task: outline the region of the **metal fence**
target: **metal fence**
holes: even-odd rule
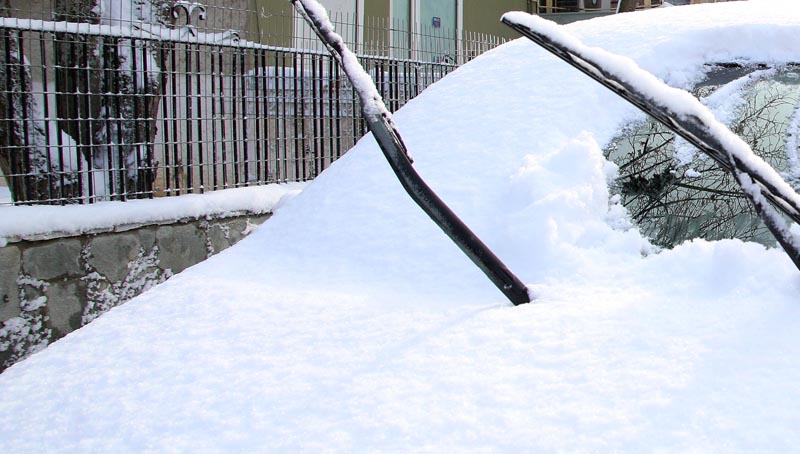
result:
[[[349,149],[366,132],[357,98],[334,61],[311,42],[292,16],[285,17],[294,23],[290,48],[256,41],[251,21],[242,32],[199,26],[199,19],[212,13],[194,3],[178,2],[168,11],[133,11],[126,22],[114,16],[80,22],[0,17],[0,167],[16,204],[62,204],[158,197],[244,186],[312,179]],[[422,30],[380,18],[354,24],[352,16],[333,16],[338,28],[345,30],[367,71],[371,74],[392,112],[462,63],[504,41],[496,37],[470,33]]]

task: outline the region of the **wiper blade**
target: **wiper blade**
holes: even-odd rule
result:
[[[344,70],[361,100],[362,113],[368,126],[395,174],[408,194],[417,204],[481,270],[514,305],[529,303],[531,299],[527,287],[505,265],[457,216],[435,193],[424,181],[414,169],[406,148],[372,80],[360,64],[355,56],[347,47],[340,36],[336,34],[324,8],[314,0],[290,0],[298,12],[312,28]]]
[[[620,62],[623,57],[603,51],[606,58],[597,58],[597,52],[587,52],[588,48],[571,36],[565,37],[558,26],[546,20],[520,12],[505,14],[501,20],[505,24],[615,93],[661,123],[711,158],[724,170],[731,173],[759,216],[799,270],[800,268],[800,246],[789,230],[778,210],[796,223],[800,223],[800,196],[767,164],[762,162],[766,169],[724,143],[721,136],[712,132],[722,124],[713,125],[696,114],[675,112],[672,101],[661,95],[675,90],[653,77],[648,83],[658,88],[646,92],[632,82],[637,76],[632,74],[630,78],[623,78],[609,67],[609,61]],[[638,77],[644,74],[653,76],[637,66]]]

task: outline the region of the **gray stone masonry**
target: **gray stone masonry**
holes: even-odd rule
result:
[[[21,256],[19,248],[12,245],[4,248],[0,248],[0,320],[7,320],[17,316],[20,312],[19,297],[19,291],[17,287],[17,280],[21,264]]]
[[[121,282],[128,273],[128,269],[127,265],[135,259],[143,246],[137,234],[127,232],[115,235],[100,235],[95,237],[91,242],[91,246],[89,250],[88,264],[94,268],[98,273],[106,277],[110,282]]]
[[[191,266],[236,243],[248,233],[251,226],[262,224],[271,214],[245,214],[226,218],[184,219],[171,224],[126,226],[117,226],[118,232],[105,232],[58,238],[49,237],[41,240],[15,240],[0,249],[0,372],[35,351],[89,322],[103,313]]]
[[[206,246],[206,240],[204,231],[194,224],[187,224],[183,225],[177,225],[168,230],[160,228],[156,234],[156,243],[160,252],[160,260],[162,268],[166,269],[170,269],[175,273],[180,272],[192,265],[204,260],[208,254]]]
[[[73,277],[81,274],[80,256],[81,248],[81,241],[73,238],[56,241],[52,241],[35,244],[23,249],[22,267],[26,275],[34,276],[39,279],[46,280],[63,277]]]

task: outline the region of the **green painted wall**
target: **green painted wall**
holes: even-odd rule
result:
[[[423,35],[419,39],[419,53],[417,58],[424,61],[455,61],[456,55],[455,41],[457,25],[457,17],[456,0],[426,0],[421,2],[419,15],[420,29]],[[434,26],[434,18],[438,19],[438,27]]]
[[[393,0],[392,5],[392,17],[406,24],[410,23],[409,22],[409,16],[411,0]]]
[[[388,18],[390,14],[390,0],[366,0],[364,3],[364,17],[379,18]]]
[[[547,14],[541,14],[540,16],[544,18],[560,24],[566,24],[578,21],[591,19],[608,15],[613,14],[613,11],[600,11],[596,12],[581,12],[569,13]]]
[[[454,33],[457,27],[456,4],[456,0],[426,0],[421,2],[419,18],[422,27],[432,27],[433,18],[436,17],[440,19],[441,29],[452,31]]]
[[[393,56],[399,58],[410,58],[410,53],[409,48],[410,44],[408,34],[409,31],[410,17],[409,18],[411,0],[392,0],[391,5],[392,10],[391,13],[392,29],[394,30],[392,38]]]
[[[464,20],[464,30],[474,32],[485,33],[510,38],[515,38],[521,36],[500,22],[500,18],[505,12],[512,11],[526,11],[527,4],[526,0],[464,0],[463,12]]]
[[[388,56],[389,40],[389,36],[390,0],[366,0],[364,3],[363,26],[364,24],[363,37],[363,44],[362,51],[374,55],[379,55]]]
[[[275,46],[288,47],[292,47],[292,41],[294,22],[292,17],[293,11],[292,5],[286,0],[257,0],[255,3],[257,6],[256,14],[252,15],[249,26],[250,30],[250,34],[249,39],[258,42]]]

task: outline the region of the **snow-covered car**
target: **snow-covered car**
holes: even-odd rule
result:
[[[697,222],[720,209],[691,212],[682,233],[674,238],[658,221],[680,215],[638,216],[641,199],[656,178],[688,185],[715,174],[712,166],[650,123],[640,111],[527,40],[521,38],[477,58],[428,89],[393,116],[422,176],[530,288],[534,303],[513,307],[405,194],[369,135],[244,241],[108,313],[0,375],[0,438],[4,452],[332,452],[791,451],[800,443],[800,368],[794,362],[800,350],[800,275],[790,259],[760,234],[745,235]],[[800,6],[795,0],[752,0],[741,2],[662,8],[578,22],[564,29],[583,42],[625,56],[673,87],[694,91],[721,120],[745,136],[766,132],[765,122],[739,128],[741,114],[767,100],[772,89],[796,92]],[[769,140],[781,171],[791,180],[796,164],[797,99],[778,108],[785,130]],[[735,198],[735,188],[710,184],[697,197],[705,208],[717,190]],[[716,225],[750,226],[736,215]]]

